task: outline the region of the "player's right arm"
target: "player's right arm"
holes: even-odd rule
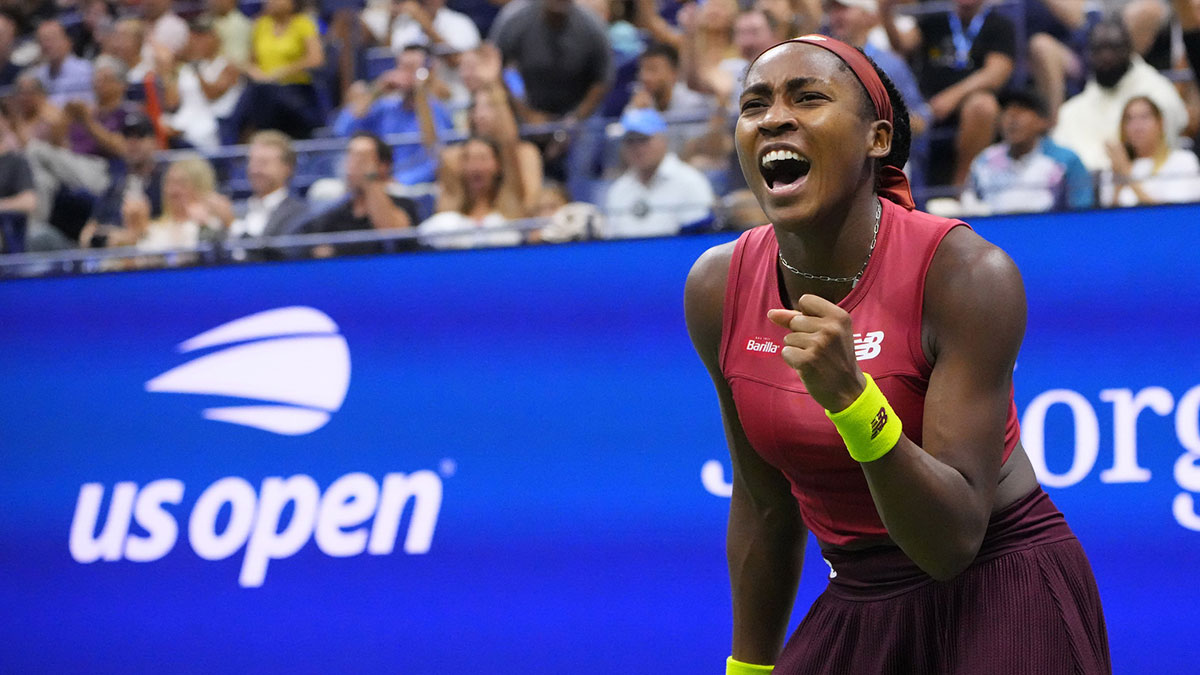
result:
[[[802,568],[807,532],[785,476],[764,461],[749,443],[740,422],[729,385],[720,370],[719,362],[724,298],[733,246],[732,242],[709,250],[695,263],[686,281],[685,310],[689,334],[716,387],[733,469],[732,494],[727,533],[727,556],[732,592],[733,618],[733,658],[746,663],[773,664],[784,642]]]

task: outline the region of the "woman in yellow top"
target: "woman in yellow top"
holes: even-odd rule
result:
[[[240,138],[260,129],[279,129],[294,138],[310,138],[314,128],[322,125],[321,108],[310,70],[323,66],[325,57],[317,25],[308,15],[297,11],[297,0],[266,0],[261,16],[253,23],[251,61],[244,67],[244,73],[251,82],[231,116],[231,124]]]

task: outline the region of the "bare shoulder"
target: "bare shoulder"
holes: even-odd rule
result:
[[[725,289],[727,284],[730,264],[736,242],[729,242],[708,249],[694,263],[686,279],[684,299],[687,326],[695,347],[705,361],[711,365],[710,359],[715,359],[720,342]]]
[[[969,228],[957,227],[947,233],[934,255],[927,274],[924,303],[926,346],[931,355],[936,355],[950,340],[973,343],[980,347],[990,346],[1001,352],[1011,352],[1014,357],[1024,333],[1026,316],[1026,303],[1024,287],[1019,269],[1008,254]]]

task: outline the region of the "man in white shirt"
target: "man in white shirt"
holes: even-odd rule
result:
[[[428,46],[431,52],[438,55],[463,52],[477,47],[481,40],[478,28],[468,16],[445,7],[445,0],[405,0],[392,6],[395,17],[392,25],[390,43],[393,50],[398,53],[407,46],[415,44]]]
[[[1091,30],[1088,46],[1092,75],[1082,92],[1066,101],[1059,110],[1057,124],[1051,137],[1055,142],[1075,152],[1090,172],[1110,169],[1110,161],[1105,149],[1105,142],[1117,140],[1122,111],[1129,100],[1137,96],[1145,96],[1154,101],[1162,113],[1164,131],[1173,148],[1187,121],[1187,112],[1184,103],[1172,83],[1134,53],[1128,31],[1119,20],[1104,20]]]
[[[295,233],[303,223],[308,213],[307,204],[303,199],[289,194],[288,187],[295,168],[296,156],[289,138],[283,133],[272,130],[257,132],[251,139],[248,151],[247,174],[253,195],[244,203],[245,214],[232,223],[229,234],[231,238],[273,236]]]
[[[707,178],[699,171],[668,151],[667,125],[660,114],[652,109],[630,109],[622,115],[619,129],[622,145],[622,153],[629,168],[609,188],[605,204],[607,224],[602,235],[609,238],[644,237],[674,235],[685,229],[701,228],[711,221],[715,195]]]

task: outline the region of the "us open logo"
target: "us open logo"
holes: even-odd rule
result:
[[[229,322],[195,336],[178,345],[178,351],[185,354],[220,346],[226,348],[200,356],[147,381],[144,388],[151,392],[216,395],[249,399],[265,403],[205,408],[200,414],[206,419],[247,426],[278,434],[294,436],[311,433],[323,427],[340,408],[345,398],[350,383],[350,356],[346,341],[333,319],[312,307],[292,306],[265,311]]]

